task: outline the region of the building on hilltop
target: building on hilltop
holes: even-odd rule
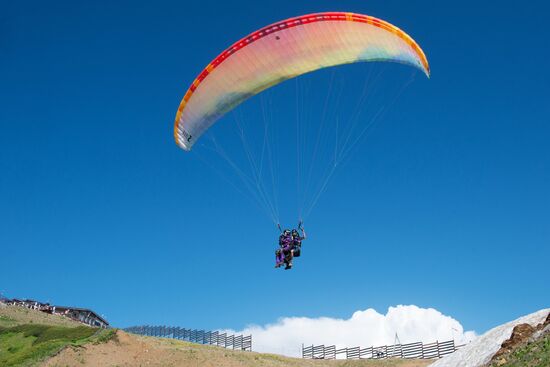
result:
[[[53,306],[53,314],[60,314],[89,325],[94,327],[107,328],[109,327],[109,323],[103,318],[92,310],[83,308],[73,307],[57,306]]]
[[[27,308],[41,311],[49,313],[53,313],[51,311],[52,305],[51,307],[49,303],[44,303],[30,299],[26,299],[22,300],[14,298],[15,299],[4,299],[3,302],[9,305],[13,305]]]

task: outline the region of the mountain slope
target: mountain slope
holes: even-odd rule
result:
[[[87,345],[81,348],[67,348],[60,353],[43,364],[48,367],[83,366],[146,366],[217,367],[324,367],[332,366],[337,367],[376,367],[380,366],[393,367],[425,367],[432,361],[426,360],[382,360],[378,361],[368,360],[342,361],[328,360],[309,360],[285,357],[277,355],[228,350],[220,347],[195,344],[177,340],[139,336],[123,332],[119,330],[114,339],[105,344]]]
[[[76,347],[91,343],[102,343],[114,336],[114,332],[110,330],[92,328],[59,316],[46,314],[39,311],[13,306],[0,305],[0,366],[4,367],[19,366],[30,366],[39,363],[57,353],[67,346]]]

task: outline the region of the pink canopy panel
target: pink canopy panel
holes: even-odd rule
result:
[[[204,132],[222,116],[250,97],[285,80],[319,69],[349,63],[372,61],[386,61],[407,64],[420,69],[429,77],[430,72],[428,62],[422,50],[414,40],[400,29],[384,21],[366,15],[338,12],[307,14],[270,25],[259,30],[238,41],[219,55],[199,74],[185,94],[176,114],[174,132],[175,140],[180,147],[188,151]]]

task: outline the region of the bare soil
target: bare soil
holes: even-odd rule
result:
[[[100,344],[88,344],[83,347],[75,348],[71,347],[66,348],[57,355],[44,362],[41,366],[56,367],[87,366],[147,366],[208,367],[249,367],[253,366],[270,367],[329,367],[357,367],[361,366],[372,367],[425,367],[434,361],[428,360],[386,360],[376,361],[368,360],[346,361],[308,360],[251,352],[234,351],[212,346],[206,346],[170,339],[144,337],[117,331],[116,338],[106,343]]]

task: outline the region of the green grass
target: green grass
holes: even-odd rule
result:
[[[17,324],[16,320],[8,316],[2,315],[0,315],[0,327],[8,327],[13,326]]]
[[[518,349],[513,352],[508,356],[505,357],[506,361],[505,363],[500,365],[500,367],[546,367],[550,366],[550,333],[536,341]],[[498,366],[494,362],[491,366]]]
[[[67,345],[79,346],[87,342],[102,342],[110,340],[114,335],[114,331],[108,330],[97,331],[99,329],[82,326],[73,328],[32,324],[9,327],[0,327],[0,366],[29,366],[54,354]]]

